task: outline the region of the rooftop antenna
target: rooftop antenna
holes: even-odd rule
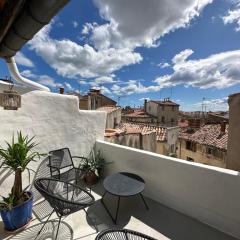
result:
[[[204,113],[204,105],[205,107],[204,102],[206,98],[204,96],[202,99],[202,116]]]

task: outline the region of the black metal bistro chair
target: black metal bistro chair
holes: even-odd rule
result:
[[[132,230],[124,229],[108,229],[99,233],[95,239],[96,240],[156,240],[156,239],[146,235]]]
[[[51,177],[54,178],[61,180],[65,182],[69,182],[74,181],[74,183],[78,184],[78,181],[82,179],[84,175],[84,172],[83,167],[87,160],[86,158],[82,157],[75,156],[71,156],[71,154],[69,148],[61,148],[63,149],[54,150],[49,152],[49,165],[50,169]],[[78,159],[78,167],[75,167],[73,160],[74,158]]]
[[[54,210],[59,218],[55,239],[57,239],[58,231],[62,216],[66,216],[83,209],[87,215],[87,211],[85,209],[94,203],[94,197],[89,193],[83,189],[76,185],[69,182],[65,182],[60,180],[48,178],[39,178],[34,181],[35,187],[49,203],[53,209],[53,210],[44,224],[38,233],[35,239],[38,237],[45,225],[53,214]],[[93,225],[97,231],[96,228],[93,223]]]

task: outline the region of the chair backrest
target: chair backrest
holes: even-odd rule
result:
[[[51,177],[50,169],[48,165],[49,163],[49,159],[47,158],[45,158],[39,165],[37,169],[32,182],[30,187],[30,191],[32,191],[34,196],[34,202],[36,202],[41,199],[43,199],[42,195],[39,192],[35,187],[34,185],[34,181],[38,178],[47,178]]]
[[[74,167],[70,151],[68,148],[61,148],[63,149],[54,150],[49,152],[49,164],[50,168],[52,167],[51,171],[54,171],[54,169],[58,169],[59,170],[69,167]]]
[[[35,187],[34,185],[34,181],[38,178],[47,178],[51,177],[50,169],[48,165],[49,163],[49,159],[47,158],[45,158],[39,165],[37,169],[31,185],[30,186],[30,190],[33,194],[33,213],[35,216],[39,221],[43,221],[49,214],[53,209],[45,199]]]
[[[95,239],[96,240],[111,240],[115,239],[120,240],[156,240],[156,239],[142,233],[135,231],[127,229],[106,229],[108,230],[104,230],[97,235]]]

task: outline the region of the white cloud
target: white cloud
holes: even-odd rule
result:
[[[101,76],[103,77],[99,77],[94,80],[94,83],[98,85],[105,84],[114,83],[114,81],[112,77],[108,76]]]
[[[178,54],[176,54],[172,60],[173,64],[180,64],[184,62],[187,58],[193,54],[193,50],[189,49],[185,49],[187,50],[182,51]]]
[[[74,28],[77,28],[78,26],[78,22],[77,21],[73,21],[72,24]]]
[[[100,87],[102,94],[109,94],[107,95],[111,94],[111,92],[107,87],[101,86],[101,89]]]
[[[171,65],[169,63],[165,62],[166,63],[159,63],[157,66],[163,69],[166,68],[170,67]]]
[[[118,85],[119,84],[114,84],[111,89],[113,93],[119,96],[129,95],[134,94],[142,93],[153,92],[159,91],[162,87],[158,85],[150,86],[145,86],[141,84],[141,83],[134,80],[131,80],[126,83],[126,86],[123,87]]]
[[[164,76],[157,78],[154,82],[163,87],[175,86],[180,84],[184,84],[186,86],[190,86],[197,87],[202,89],[211,88],[211,87],[221,89],[235,85],[240,83],[240,50],[230,51],[212,55],[204,59],[194,60],[187,60],[187,59],[193,51],[189,49],[183,51],[176,55],[173,59],[173,74]]]
[[[21,72],[21,75],[27,78],[35,78],[38,76],[35,74],[31,72],[33,71],[29,70],[25,70]]]
[[[55,82],[55,80],[51,77],[47,75],[40,75],[42,76],[38,76],[37,79],[39,83],[50,87],[53,88],[58,88],[64,86],[60,83]]]
[[[16,63],[19,63],[17,64],[22,65],[28,67],[34,67],[34,66],[33,62],[22,53],[21,52],[17,52],[17,54],[15,56]]]
[[[87,44],[82,46],[68,39],[58,40],[54,39],[49,36],[49,33],[51,29],[51,24],[43,28],[29,43],[30,49],[35,50],[37,54],[43,58],[50,66],[56,70],[58,74],[64,77],[75,78],[80,76],[86,78],[93,77],[97,77],[109,74],[127,65],[139,63],[142,59],[141,55],[132,51],[132,50],[126,48],[118,49],[111,48],[100,51],[96,51],[94,48]]]
[[[84,35],[85,35],[89,34],[94,27],[99,25],[95,22],[93,23],[85,23],[83,26],[81,33]]]
[[[227,15],[222,18],[225,25],[227,24],[231,24],[236,23],[237,25],[238,26],[234,29],[237,31],[240,31],[240,5],[237,5],[236,9],[232,10],[229,10]]]
[[[80,85],[87,85],[89,83],[84,80],[80,80],[78,81]]]
[[[223,97],[225,98],[211,99],[206,99],[208,100],[197,102],[199,103],[192,104],[192,107],[197,108],[202,110],[202,106],[204,107],[203,111],[224,111],[228,110],[228,97]]]
[[[70,83],[66,82],[64,82],[64,86],[66,87],[68,91],[75,91],[75,90]]]
[[[124,47],[133,48],[140,46],[152,47],[158,45],[157,40],[162,36],[178,28],[188,26],[193,18],[197,17],[206,5],[210,4],[214,0],[177,0],[173,1],[165,0],[123,0],[119,1],[105,0],[95,0],[95,4],[99,8],[100,14],[108,23],[90,28],[92,34],[91,38],[94,44],[97,49],[105,49],[111,47],[121,48]]]
[[[149,101],[150,101],[150,98],[146,97],[147,98],[140,98],[139,101],[141,101],[141,102],[146,100]]]

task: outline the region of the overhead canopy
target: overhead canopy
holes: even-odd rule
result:
[[[15,55],[28,41],[32,39],[35,34],[45,25],[49,23],[51,20],[70,0],[0,0],[0,57],[5,58],[9,58]]]

